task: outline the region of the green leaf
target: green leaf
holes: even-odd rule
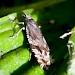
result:
[[[24,64],[27,64],[25,63],[29,62],[29,56],[30,58],[29,53],[30,52],[26,49],[22,47],[19,48],[8,53],[3,56],[1,60],[0,58],[0,75],[9,75],[14,71],[18,69],[18,68]]]
[[[22,45],[23,44],[23,40],[24,38],[22,32],[20,32],[20,34],[16,37],[12,38],[13,35],[14,37],[14,34],[18,32],[20,28],[19,25],[17,25],[15,24],[17,21],[14,23],[14,21],[13,21],[12,21],[10,17],[14,18],[12,19],[14,20],[16,18],[16,13],[12,13],[14,14],[11,14],[2,18],[0,18],[0,52],[4,53],[2,54],[9,52],[9,51],[14,49]]]

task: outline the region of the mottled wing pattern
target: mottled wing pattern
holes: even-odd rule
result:
[[[24,14],[23,16],[24,16],[27,24],[26,27],[26,32],[29,44],[30,44],[30,48],[31,50],[34,54],[34,55],[36,58],[38,62],[42,68],[47,69],[47,66],[51,65],[50,64],[50,55],[49,48],[45,40],[45,39],[42,34],[39,28],[33,19],[29,16]]]

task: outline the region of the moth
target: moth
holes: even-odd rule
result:
[[[30,45],[30,48],[38,62],[43,69],[47,69],[50,64],[51,64],[50,57],[50,51],[45,39],[42,34],[40,29],[39,28],[36,23],[29,15],[23,14],[24,19],[25,18],[27,26],[26,24],[26,32],[28,41]]]

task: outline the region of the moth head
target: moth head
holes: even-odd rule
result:
[[[26,14],[21,15],[24,17],[27,22],[31,19],[31,16]]]

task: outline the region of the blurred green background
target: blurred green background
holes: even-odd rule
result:
[[[63,34],[68,32],[72,30],[73,27],[74,29],[75,21],[75,1],[73,0],[10,0],[0,0],[0,75],[36,75],[34,74],[39,75],[75,75],[75,73],[68,73],[71,72],[67,69],[69,69],[69,62],[70,62],[68,49],[67,47],[68,41],[73,39],[74,42],[74,36],[73,35],[70,40],[70,37],[71,36],[68,36],[64,39],[60,39],[59,37]],[[18,36],[18,37],[11,38],[12,35],[16,34],[23,25],[20,25],[16,24],[17,22],[24,21],[24,18],[22,16],[23,13],[30,14],[32,17],[37,23],[37,24],[42,27],[40,28],[49,46],[51,54],[53,61],[54,62],[50,65],[49,70],[46,71],[40,68],[40,67],[33,55],[32,56],[31,60],[28,59],[30,59],[30,55],[29,46],[27,40],[25,31],[22,31]],[[11,21],[12,17],[15,20]]]

